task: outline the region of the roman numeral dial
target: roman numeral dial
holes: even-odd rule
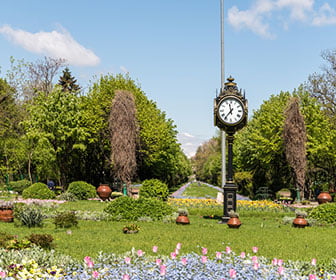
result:
[[[243,119],[244,115],[244,110],[243,103],[237,98],[230,96],[225,98],[219,103],[217,115],[220,118],[222,122],[230,125],[234,125],[237,124]]]

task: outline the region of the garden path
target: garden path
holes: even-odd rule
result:
[[[183,185],[183,186],[173,193],[172,193],[171,197],[176,198],[192,198],[190,197],[183,196],[183,193],[188,186],[192,183],[196,183],[195,182],[201,184],[206,185],[213,188],[217,189],[219,192],[223,192],[222,188],[215,186],[214,186],[210,184],[199,181],[193,181],[193,182],[189,182]],[[237,194],[237,200],[250,200],[248,197]],[[205,199],[206,199],[206,197],[202,197]],[[200,200],[200,197],[196,197],[199,198]]]

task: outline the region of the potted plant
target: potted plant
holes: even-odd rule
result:
[[[239,213],[235,212],[234,210],[230,210],[229,212],[229,216],[230,218],[228,222],[227,223],[228,227],[230,228],[234,228],[238,229],[241,225],[241,221],[239,219]]]
[[[296,217],[293,221],[293,226],[299,228],[303,228],[307,226],[308,225],[308,221],[305,219],[307,216],[307,212],[301,210],[297,210],[295,211]]]
[[[122,230],[123,232],[123,233],[127,234],[131,234],[139,232],[140,228],[138,225],[134,224],[130,224],[125,226],[124,226]]]
[[[2,201],[4,200],[0,201],[0,221],[5,222],[13,222],[14,216],[13,218],[13,213],[14,203],[11,201]]]
[[[328,183],[324,183],[324,185],[323,183],[321,187],[322,189],[322,190],[318,196],[317,197],[318,203],[320,204],[327,203],[332,201],[332,198],[330,194],[329,193],[329,185]]]
[[[178,209],[178,217],[176,219],[176,224],[179,224],[186,225],[190,224],[190,221],[188,217],[188,210],[184,208],[180,208],[182,209]]]

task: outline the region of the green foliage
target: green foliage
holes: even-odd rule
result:
[[[46,199],[52,199],[56,196],[54,192],[50,190],[46,184],[42,183],[35,183],[23,191],[22,196],[23,198],[27,198]]]
[[[7,245],[9,240],[15,239],[15,236],[11,234],[9,234],[5,232],[0,232],[0,247],[2,248],[6,248]]]
[[[55,224],[56,228],[68,228],[73,227],[78,225],[78,219],[75,212],[73,211],[66,211],[68,212],[63,212],[56,215],[53,222]]]
[[[140,197],[147,198],[156,198],[160,200],[166,201],[168,197],[169,193],[168,189],[167,184],[164,183],[157,179],[150,179],[142,182],[142,185],[140,189]]]
[[[166,216],[170,215],[174,212],[172,207],[171,207],[164,202],[156,199],[144,198],[134,199],[126,196],[124,197],[120,197],[113,201],[108,204],[104,211],[111,215],[111,220],[124,220],[135,221],[142,217],[150,217],[154,220],[162,220]]]
[[[112,199],[117,198],[124,195],[122,194],[124,193],[118,192],[113,192],[112,191],[111,196]]]
[[[71,201],[73,202],[78,200],[76,195],[73,193],[66,191],[68,192],[61,193],[57,198],[60,200]]]
[[[83,181],[77,181],[70,183],[70,184],[67,191],[70,193],[74,194],[79,200],[85,200],[89,198],[93,198],[96,197],[96,188],[92,185]]]
[[[35,227],[41,227],[43,224],[44,217],[42,213],[42,209],[37,206],[23,204],[19,203],[15,203],[14,214],[15,222],[19,222],[21,226],[27,226],[28,228]]]
[[[219,137],[214,137],[208,141],[204,143],[198,148],[196,153],[192,160],[192,164],[196,174],[196,178],[201,181],[207,182],[214,185],[220,186],[221,184],[221,142]]]
[[[31,233],[33,234],[29,235],[28,240],[32,243],[45,249],[50,249],[54,246],[53,245],[52,243],[54,239],[51,234],[35,234]]]
[[[14,181],[9,182],[9,187],[14,191],[19,192],[17,193],[22,194],[23,190],[27,188],[31,185],[31,182],[29,180],[23,179],[24,180]]]
[[[243,171],[241,172],[235,172],[234,177],[235,181],[238,186],[238,193],[245,196],[252,197],[253,197],[253,187],[252,182],[253,176],[251,172]]]
[[[317,220],[320,222],[330,224],[336,224],[336,203],[324,203],[314,208],[309,214],[309,218],[312,218]]]

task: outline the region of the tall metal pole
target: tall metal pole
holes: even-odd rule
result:
[[[224,88],[225,79],[224,62],[224,0],[220,0],[220,7],[221,37],[221,94]],[[221,140],[222,164],[222,184],[221,186],[224,192],[224,188],[226,181],[226,134],[224,130],[221,130]]]

